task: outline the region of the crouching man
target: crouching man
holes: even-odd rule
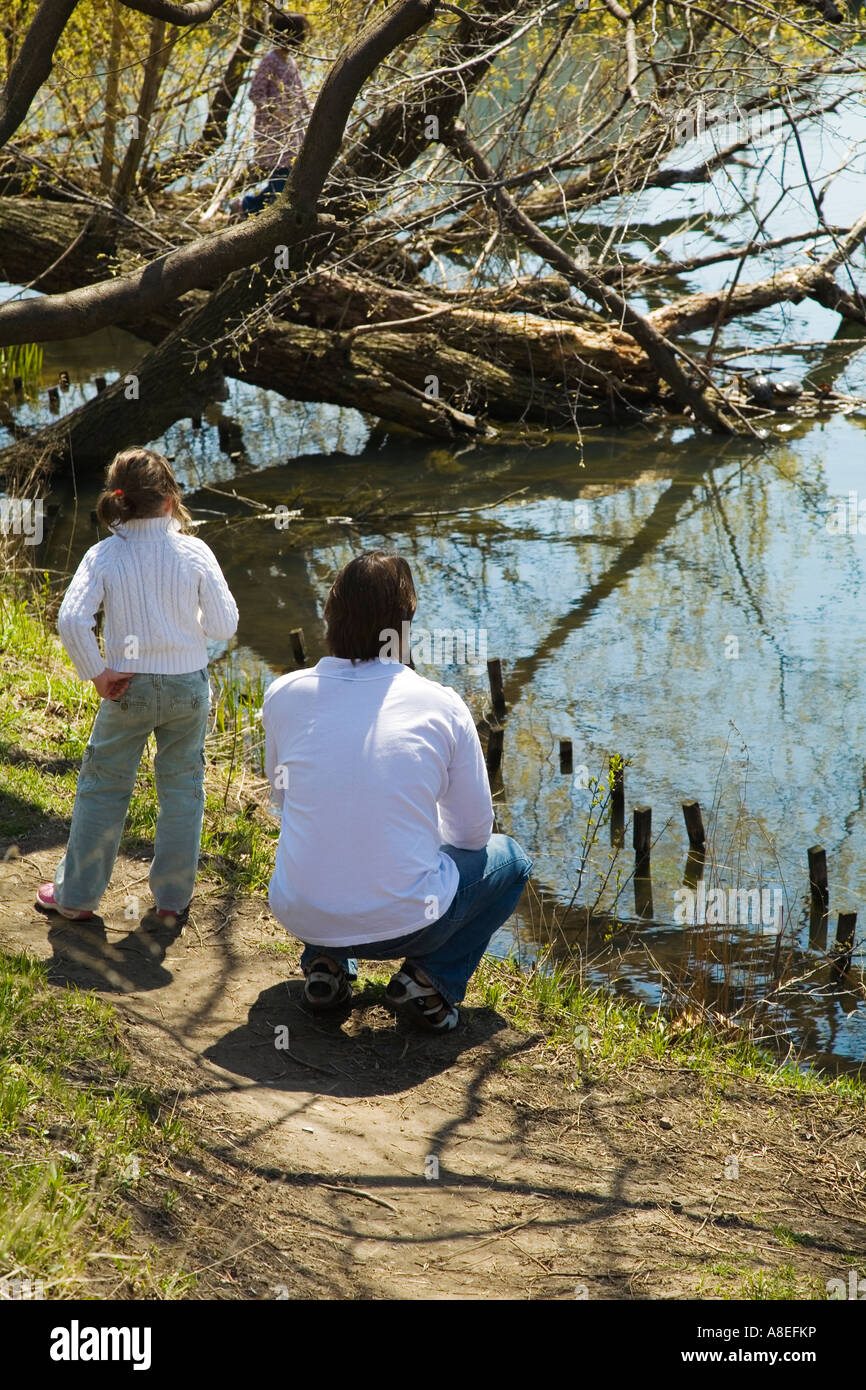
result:
[[[267,690],[263,708],[267,771],[281,815],[281,828],[268,901],[277,920],[305,944],[301,960],[307,1004],[319,1010],[343,1004],[350,998],[358,960],[406,959],[387,987],[388,1003],[427,1029],[445,1032],[457,1026],[459,1002],[493,935],[513,913],[532,865],[516,841],[492,832],[493,808],[481,746],[470,712],[458,693],[410,670],[405,638],[417,604],[410,566],[400,556],[374,551],[358,555],[336,576],[324,609],[329,654],[314,667],[277,678]],[[401,662],[392,658],[394,634],[405,634]]]

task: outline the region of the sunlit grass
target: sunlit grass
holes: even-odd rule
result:
[[[16,376],[21,378],[24,385],[38,384],[41,379],[43,360],[43,348],[37,344],[24,344],[0,347],[0,380],[9,384]]]
[[[467,1002],[484,1005],[504,1014],[514,1027],[527,1032],[542,1031],[551,1047],[570,1047],[581,1055],[584,1078],[588,1079],[638,1063],[677,1065],[720,1083],[729,1075],[761,1082],[771,1089],[834,1097],[863,1109],[866,1104],[866,1082],[847,1073],[834,1076],[798,1067],[793,1063],[783,1064],[742,1035],[720,1036],[711,1027],[698,1025],[681,1035],[661,1011],[621,999],[582,984],[578,976],[564,964],[546,967],[543,960],[527,972],[514,957],[502,961],[486,955],[472,980]]]
[[[825,1284],[817,1277],[798,1273],[790,1263],[767,1269],[748,1268],[736,1262],[720,1261],[712,1265],[707,1275],[702,1276],[698,1288],[698,1295],[725,1300],[767,1301],[815,1301],[826,1300],[828,1296]]]
[[[128,1235],[128,1219],[119,1216],[114,1198],[140,1179],[153,1153],[163,1162],[170,1151],[188,1148],[187,1134],[170,1114],[164,1121],[158,1096],[127,1081],[130,1060],[117,1034],[113,1009],[94,994],[48,987],[46,966],[26,954],[0,956],[0,1276],[41,1281],[47,1298],[87,1293],[89,1254],[98,1242],[99,1252],[120,1250]],[[143,1257],[140,1271],[128,1260],[123,1277],[145,1274]]]

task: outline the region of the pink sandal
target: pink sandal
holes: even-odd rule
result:
[[[37,892],[35,905],[37,909],[47,913],[56,913],[69,920],[82,921],[94,918],[94,912],[87,910],[74,910],[61,907],[55,900],[53,883],[46,883],[41,886]]]

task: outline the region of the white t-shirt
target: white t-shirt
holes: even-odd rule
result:
[[[291,673],[275,680],[266,692],[263,709],[267,771],[281,814],[281,830],[269,895],[271,909],[282,924],[303,941],[322,946],[342,947],[402,936],[430,924],[448,910],[460,879],[455,861],[439,848],[444,843],[471,850],[484,848],[493,829],[493,808],[481,745],[468,707],[454,690],[424,678],[401,663],[377,659],[354,664],[348,659],[325,657],[314,668]]]

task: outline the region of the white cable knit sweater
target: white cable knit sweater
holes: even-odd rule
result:
[[[239,612],[214,554],[202,540],[181,533],[179,523],[169,515],[119,524],[114,534],[88,549],[74,575],[59,610],[57,631],[81,679],[92,679],[107,667],[125,673],[185,674],[207,667],[206,637],[226,640],[236,632]],[[104,611],[104,660],[95,637],[94,623],[100,606]]]

